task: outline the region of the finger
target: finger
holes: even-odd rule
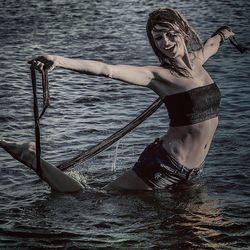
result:
[[[54,70],[56,66],[54,65],[56,64],[52,64],[49,68],[48,66],[48,72],[50,72]]]
[[[44,63],[37,61],[39,62],[36,62],[34,66],[36,67],[34,68],[40,71],[42,71],[44,67]]]
[[[43,56],[39,56],[34,59],[29,60],[28,63],[31,64],[34,62],[40,61],[41,62],[45,62],[45,60]]]
[[[30,60],[26,63],[31,64],[36,62],[36,59],[31,59],[33,60]]]

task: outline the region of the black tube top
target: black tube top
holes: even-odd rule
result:
[[[211,84],[195,88],[188,91],[166,96],[163,100],[168,111],[169,116],[170,120],[170,126],[174,127],[181,126],[189,125],[201,122],[218,116],[221,96],[220,91],[216,84],[214,83]]]

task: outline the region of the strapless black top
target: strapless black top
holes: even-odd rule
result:
[[[189,125],[201,122],[218,116],[221,96],[220,91],[216,84],[214,83],[211,84],[195,88],[188,91],[166,96],[163,100],[168,111],[170,120],[170,126],[174,127],[181,126]]]

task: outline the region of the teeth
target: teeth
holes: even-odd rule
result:
[[[174,48],[175,45],[172,46],[164,49],[168,50],[172,50],[170,49]]]

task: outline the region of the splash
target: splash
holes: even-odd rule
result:
[[[86,176],[74,170],[70,170],[72,171],[68,171],[67,174],[74,179],[80,183],[86,188],[88,187],[87,180]]]
[[[120,143],[120,139],[116,144],[115,152],[113,161],[112,166],[112,171],[113,173],[116,172],[116,165],[118,152],[118,148]]]

